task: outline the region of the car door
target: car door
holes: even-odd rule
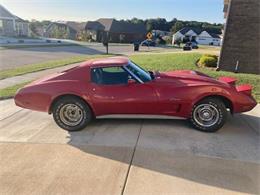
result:
[[[153,108],[153,105],[157,103],[157,97],[155,92],[152,86],[146,83],[142,83],[134,82],[128,83],[128,79],[134,79],[126,70],[121,67],[115,66],[116,67],[91,68],[91,85],[90,89],[91,93],[92,101],[97,115],[118,114],[156,114],[156,112]]]

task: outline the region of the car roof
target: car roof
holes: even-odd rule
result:
[[[83,67],[100,67],[109,66],[107,67],[116,66],[120,66],[125,65],[129,63],[129,59],[126,57],[108,57],[110,58],[95,59],[89,60],[81,64],[80,66]]]

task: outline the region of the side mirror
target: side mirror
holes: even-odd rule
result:
[[[133,79],[128,79],[128,85],[135,84],[137,82]]]

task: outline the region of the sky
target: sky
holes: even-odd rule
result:
[[[150,18],[165,18],[168,20],[175,18],[182,20],[191,20],[215,23],[223,23],[223,0],[0,0],[0,4],[1,4],[12,13],[24,19],[31,20],[30,19],[60,21],[86,21],[102,18],[130,19],[134,17],[145,19]]]

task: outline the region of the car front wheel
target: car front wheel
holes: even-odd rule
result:
[[[201,131],[208,132],[215,132],[221,128],[224,124],[226,120],[227,116],[227,110],[223,102],[220,100],[216,98],[207,98],[203,100],[194,105],[191,115],[190,121],[194,128],[195,128]]]
[[[87,104],[82,100],[81,99],[76,97],[68,96],[69,97],[64,97],[60,99],[54,104],[53,111],[53,117],[58,126],[68,131],[77,131],[81,130],[86,127],[89,122],[90,122],[92,118],[92,114],[91,110]]]

